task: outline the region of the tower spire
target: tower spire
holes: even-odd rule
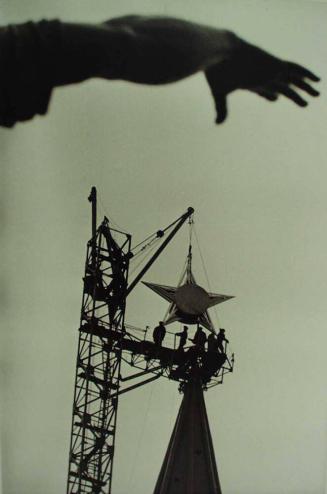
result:
[[[221,491],[208,419],[204,400],[202,387],[200,379],[194,377],[185,386],[184,395],[160,473],[153,494],[221,494]]]

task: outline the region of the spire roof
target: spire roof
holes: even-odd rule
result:
[[[186,384],[184,395],[160,473],[153,494],[221,494],[221,491],[210,430],[203,394],[202,386],[200,379],[193,379]]]

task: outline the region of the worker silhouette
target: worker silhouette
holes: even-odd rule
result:
[[[63,22],[56,20],[44,20],[0,27],[0,126],[12,127],[16,122],[32,119],[36,114],[44,115],[47,111],[53,88],[83,81],[95,77],[110,80],[124,80],[140,84],[155,85],[173,83],[203,70],[214,101],[217,115],[215,123],[222,123],[227,117],[227,96],[238,89],[248,90],[270,101],[276,101],[280,94],[302,107],[308,104],[298,92],[299,89],[311,96],[319,96],[318,92],[307,81],[320,81],[317,76],[301,65],[280,59],[243,40],[231,31],[169,17],[129,15],[95,24]]]
[[[219,370],[227,358],[223,346],[223,341],[227,341],[224,335],[224,330],[220,330],[219,334],[217,335],[213,332],[210,333],[207,340],[208,342],[208,352],[204,355],[202,355],[202,362],[203,366],[202,368],[203,378],[206,382],[210,380],[211,376],[216,375]]]
[[[179,351],[183,351],[183,349],[186,343],[188,335],[188,328],[189,327],[185,326],[183,327],[183,331],[179,333],[176,333],[176,336],[179,336],[180,338],[178,349]]]
[[[199,352],[204,352],[207,339],[206,335],[201,326],[198,326],[198,327],[193,339],[190,340],[194,343],[194,344],[196,348]]]
[[[165,337],[166,331],[166,329],[163,323],[163,321],[160,321],[158,326],[155,327],[153,331],[153,340],[156,346],[162,346],[162,343]]]
[[[218,342],[215,333],[211,332],[208,337],[207,339],[208,345],[208,352],[213,353],[217,353],[218,349]]]
[[[221,353],[225,353],[223,342],[229,343],[229,341],[225,336],[225,329],[222,328],[221,327],[217,336],[217,345],[218,349]]]

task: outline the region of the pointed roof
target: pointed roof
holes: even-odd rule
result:
[[[221,491],[208,419],[200,380],[196,379],[187,383],[184,395],[160,473],[153,494],[221,494]]]

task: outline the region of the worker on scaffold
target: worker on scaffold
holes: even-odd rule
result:
[[[179,333],[175,333],[177,334],[175,335],[180,337],[179,345],[177,350],[179,351],[183,351],[185,345],[187,340],[188,334],[188,328],[187,326],[183,326],[183,331]]]
[[[160,321],[158,326],[155,327],[153,331],[153,340],[155,345],[161,347],[166,334],[166,329],[163,323],[163,321]]]
[[[220,329],[218,335],[215,334],[214,330],[210,333],[207,340],[208,342],[208,351],[203,360],[203,378],[206,380],[210,380],[211,376],[216,375],[219,370],[224,363],[227,357],[225,351],[223,344],[224,341],[229,342],[225,337],[225,330]]]
[[[213,332],[211,332],[208,337],[207,339],[208,345],[208,352],[213,353],[217,353],[218,351],[218,342],[216,334]]]
[[[201,326],[198,326],[198,327],[193,339],[191,339],[195,346],[199,353],[200,352],[204,352],[205,350],[205,345],[207,341],[207,339],[206,335]]]
[[[218,349],[221,353],[225,353],[223,342],[229,343],[229,341],[225,336],[225,329],[222,328],[221,327],[217,336],[217,345]]]

